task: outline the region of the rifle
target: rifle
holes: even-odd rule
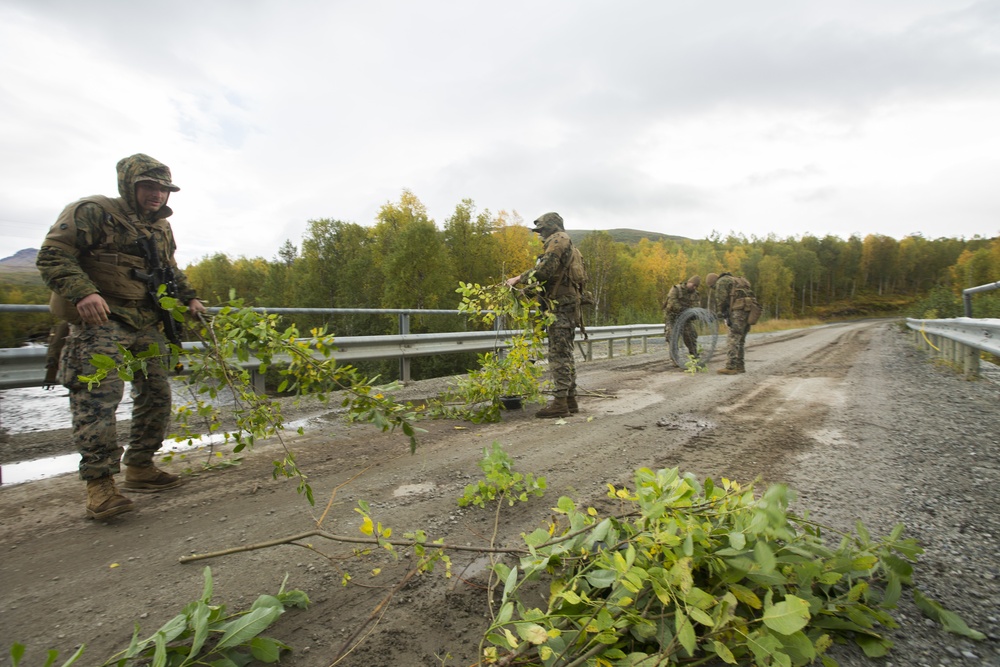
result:
[[[150,235],[139,239],[137,243],[141,256],[145,259],[148,273],[133,268],[133,278],[146,282],[147,292],[153,303],[159,310],[160,320],[163,326],[165,336],[169,342],[181,348],[181,323],[174,319],[172,312],[161,308],[159,300],[160,296],[159,289],[162,284],[165,288],[165,296],[177,299],[180,296],[173,267],[169,263],[165,263],[159,255],[155,242],[154,237]]]

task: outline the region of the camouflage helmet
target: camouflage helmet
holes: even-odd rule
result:
[[[559,214],[554,212],[549,212],[544,214],[534,221],[535,226],[531,231],[542,234],[550,234],[557,230],[564,231],[564,225],[563,220]]]
[[[138,183],[144,181],[156,183],[165,187],[171,192],[176,192],[181,189],[173,183],[169,167],[149,156],[141,153],[130,156],[119,161],[117,168],[119,175],[119,185],[121,190],[123,185],[130,190]]]
[[[719,277],[719,275],[715,273],[709,273],[706,277],[706,285],[710,288],[714,287]]]

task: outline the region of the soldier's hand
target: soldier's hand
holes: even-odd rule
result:
[[[85,297],[76,303],[76,308],[82,319],[86,324],[100,325],[107,321],[111,311],[107,303],[100,294],[94,293]]]
[[[196,318],[200,315],[207,313],[207,310],[203,303],[198,299],[191,299],[187,304],[190,314]]]
[[[506,283],[509,287],[513,287],[518,284],[520,280],[520,276],[515,276],[511,278],[510,278],[505,281]]]

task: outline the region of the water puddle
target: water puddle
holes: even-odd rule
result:
[[[0,465],[0,486],[7,486],[45,479],[78,471],[80,456],[76,453]],[[223,433],[183,440],[179,442],[167,439],[156,456],[168,453],[174,453],[186,456],[196,454],[209,448],[227,444]],[[293,434],[299,427],[304,427],[311,418],[287,422],[283,430]],[[231,436],[228,446],[235,446]]]

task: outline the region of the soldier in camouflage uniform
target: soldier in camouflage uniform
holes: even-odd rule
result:
[[[700,297],[698,290],[700,283],[700,277],[696,275],[689,278],[686,282],[675,285],[670,289],[663,305],[665,313],[665,335],[666,341],[669,347],[672,338],[674,325],[679,315],[685,310],[700,306]],[[684,325],[680,336],[690,356],[697,357],[697,334],[692,320],[688,320]]]
[[[122,459],[127,467],[123,488],[138,492],[152,492],[181,486],[181,478],[155,468],[152,455],[161,447],[171,413],[171,391],[166,370],[159,359],[149,359],[147,375],[137,374],[132,383],[133,407],[128,449],[124,451],[117,441],[115,412],[123,396],[124,382],[112,373],[91,391],[77,376],[94,373],[91,356],[100,353],[122,363],[119,345],[137,354],[155,343],[163,351],[168,349],[160,324],[160,307],[148,294],[147,283],[134,277],[135,271],[149,272],[137,242],[140,237],[152,237],[161,261],[174,267],[181,299],[195,315],[206,311],[174,260],[175,242],[167,219],[173,212],[166,204],[170,193],[180,189],[172,183],[168,167],[140,153],[121,160],[117,165],[119,198],[92,196],[68,205],[49,231],[37,256],[37,266],[52,293],[52,311],[70,322],[70,332],[60,357],[59,381],[69,390],[74,439],[81,454],[80,477],[87,482],[87,516],[99,520],[134,509],[132,501],[118,492],[113,475],[119,472]]]
[[[709,299],[714,305],[714,311],[717,316],[725,320],[728,328],[728,338],[727,361],[726,366],[716,372],[728,375],[745,373],[744,351],[746,338],[751,326],[747,322],[747,310],[730,310],[730,304],[736,278],[727,272],[720,274],[711,273],[706,276],[706,283],[715,295]]]
[[[548,405],[536,413],[536,417],[546,418],[563,417],[578,412],[573,344],[576,329],[580,321],[580,291],[569,278],[569,267],[573,253],[573,243],[565,232],[562,217],[557,213],[551,212],[543,215],[535,221],[533,231],[540,234],[544,241],[543,252],[533,268],[507,280],[507,284],[512,287],[525,280],[533,273],[544,289],[543,298],[548,308],[553,308],[557,319],[548,329],[548,360],[555,386],[554,398]]]

